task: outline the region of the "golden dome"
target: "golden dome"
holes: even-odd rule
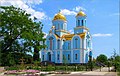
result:
[[[58,14],[54,16],[53,20],[62,20],[66,21],[66,17],[59,12]]]
[[[75,16],[86,16],[86,14],[82,11],[81,11]]]

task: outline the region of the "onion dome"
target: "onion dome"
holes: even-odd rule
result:
[[[75,16],[86,16],[86,14],[82,11],[81,11]]]
[[[62,20],[66,21],[66,17],[59,12],[59,13],[54,16],[53,20]]]

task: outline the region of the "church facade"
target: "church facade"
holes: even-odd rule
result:
[[[43,49],[41,52],[41,60],[44,61],[48,61],[56,63],[66,63],[64,62],[69,63],[87,63],[89,59],[89,56],[92,56],[92,42],[91,40],[92,38],[90,34],[89,30],[86,25],[86,17],[87,17],[85,13],[82,11],[80,11],[76,16],[76,26],[74,28],[74,34],[70,34],[67,30],[67,22],[66,17],[59,12],[59,13],[55,15],[52,21],[52,26],[50,30],[48,35],[47,35],[45,44],[47,45],[46,49]],[[69,25],[68,28],[70,27]]]

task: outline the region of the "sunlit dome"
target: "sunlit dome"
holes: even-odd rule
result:
[[[66,17],[62,14],[60,12],[54,16],[53,20],[62,20],[66,21]]]
[[[86,16],[86,14],[82,11],[81,11],[75,16]]]

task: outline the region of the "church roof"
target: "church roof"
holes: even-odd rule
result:
[[[53,20],[62,20],[66,21],[66,17],[62,14],[60,12],[54,16]]]
[[[75,16],[86,16],[86,14],[82,11],[78,12],[79,13]]]
[[[56,39],[60,38],[56,33],[55,35]]]
[[[72,38],[75,34],[65,34],[67,35],[63,35],[62,38],[65,38],[67,40],[71,40]]]
[[[67,40],[71,40],[72,38],[75,34],[66,34],[61,37],[64,38]],[[86,33],[85,31],[84,33],[76,34],[82,38],[84,38]]]

